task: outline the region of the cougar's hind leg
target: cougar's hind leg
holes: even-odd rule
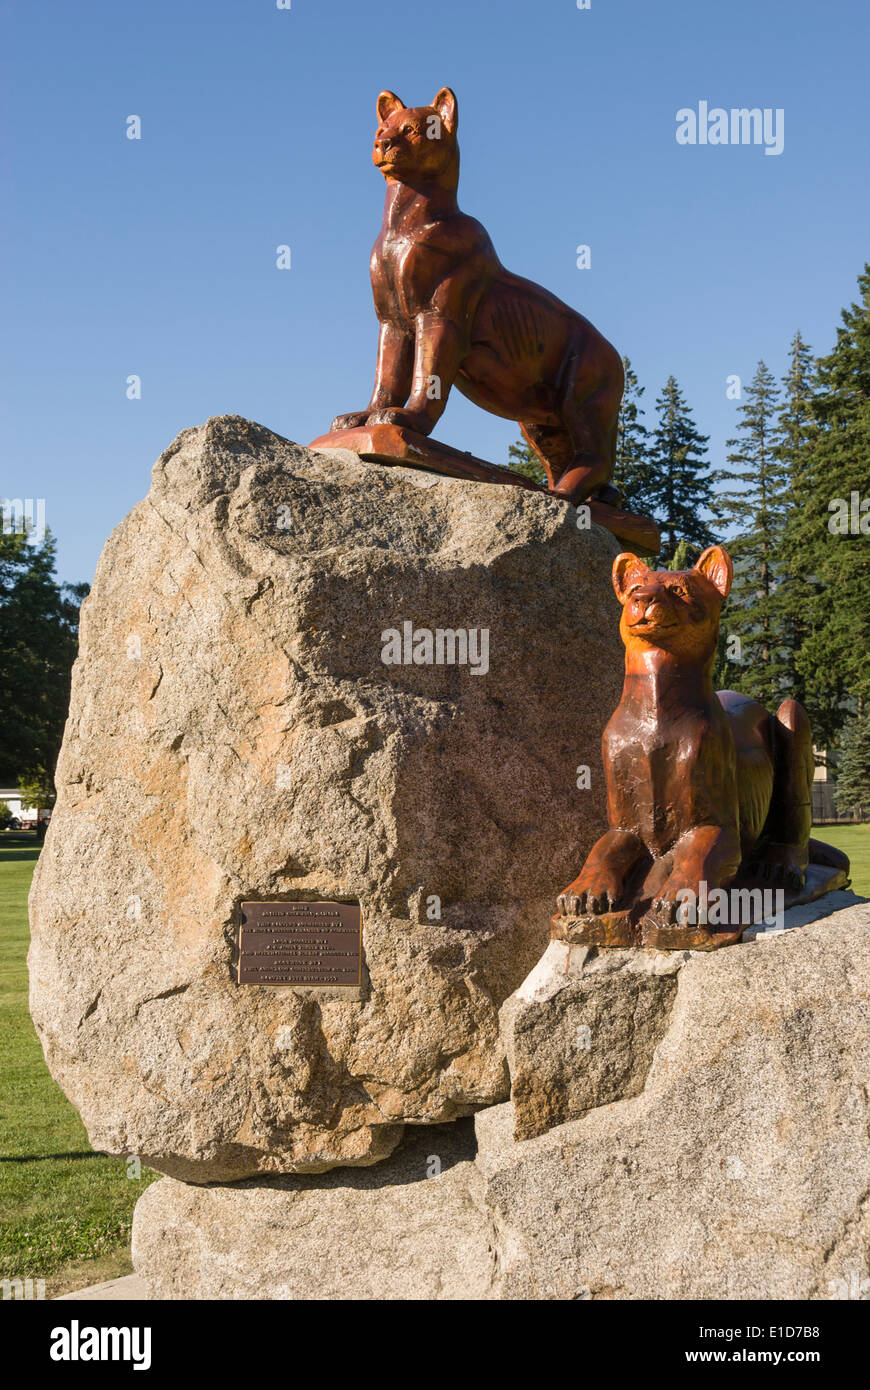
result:
[[[577,504],[607,488],[614,472],[616,431],[622,386],[621,382],[605,383],[588,395],[583,394],[575,377],[565,395],[560,415],[573,444],[573,455],[569,464],[558,478],[553,491]]]
[[[774,753],[774,779],[770,804],[762,838],[763,846],[761,858],[766,878],[794,889],[802,888],[809,857],[809,847],[812,816],[812,788],[814,765],[811,726],[806,712],[796,700],[788,699],[781,704],[772,722]]]
[[[621,508],[625,505],[625,499],[622,493],[613,481],[616,468],[616,458],[618,438],[618,418],[614,423],[608,439],[608,453],[610,460],[610,481],[605,483],[595,490],[592,495],[602,501],[613,506]]]
[[[574,446],[569,432],[563,426],[548,426],[528,425],[518,422],[523,435],[541,463],[547,476],[549,488],[553,489],[557,481],[569,466],[574,456]]]

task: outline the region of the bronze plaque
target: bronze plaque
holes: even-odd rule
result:
[[[361,983],[362,954],[361,945],[361,908],[357,905],[329,902],[245,901],[240,906],[238,984],[358,987]]]

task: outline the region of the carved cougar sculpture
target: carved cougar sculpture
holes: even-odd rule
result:
[[[375,386],[367,409],[336,417],[332,430],[393,423],[428,436],[444,410],[452,386],[491,413],[515,420],[545,468],[552,491],[574,503],[596,495],[615,502],[619,495],[607,486],[613,474],[618,414],[625,379],[619,354],[588,320],[546,290],[504,269],[482,224],[459,211],[456,198],[459,172],[456,96],[443,87],[430,106],[406,108],[396,95],[384,90],[377,99],[378,121],[373,158],[387,183],[383,224],[371,257],[371,278],[380,331]]]
[[[817,896],[848,881],[849,861],[839,850],[810,838],[814,762],[810,720],[799,702],[787,698],[773,717],[757,702],[733,691],[713,692],[712,675],[722,604],[731,586],[732,564],[727,552],[717,545],[705,550],[691,571],[653,571],[632,554],[619,554],[613,565],[613,586],[623,607],[620,630],[625,646],[625,680],[621,701],[605,729],[602,740],[609,828],[593,847],[578,878],[558,897],[562,915],[587,920],[569,939],[600,944],[706,949],[738,940],[747,922],[731,922],[724,932],[684,924],[678,913],[686,889],[697,896],[733,885],[783,888],[786,901]]]

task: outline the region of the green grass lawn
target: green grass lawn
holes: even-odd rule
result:
[[[843,824],[813,827],[813,836],[838,848],[849,855],[851,863],[851,889],[857,894],[870,897],[870,824]]]
[[[91,1148],[79,1116],[50,1076],[28,1012],[26,958],[29,939],[26,899],[38,852],[34,836],[4,834],[0,836],[0,1278],[45,1278],[48,1297],[130,1271],[129,1240],[132,1211],[138,1196],[157,1175],[144,1168],[139,1179],[128,1177],[126,1160],[97,1154]]]

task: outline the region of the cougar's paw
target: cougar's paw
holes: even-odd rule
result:
[[[418,433],[428,435],[433,425],[425,413],[392,408],[376,410],[368,418],[368,425],[391,425],[412,430]]]
[[[623,495],[616,487],[607,482],[590,495],[595,500],[618,509],[622,509],[624,505],[624,500]]]
[[[750,861],[744,867],[743,872],[745,876],[772,887],[798,892],[803,888],[805,881],[805,871],[797,861],[786,854],[781,857],[767,857]]]
[[[587,891],[576,892],[569,889],[558,896],[557,906],[561,914],[568,917],[590,915],[599,915],[613,911],[615,905],[608,890],[598,893]]]
[[[369,416],[369,411],[358,411],[348,413],[335,417],[331,426],[331,432],[359,427],[367,423]]]
[[[680,912],[681,904],[669,898],[661,897],[652,900],[649,911],[662,925],[677,925],[680,921]]]
[[[793,866],[783,865],[774,865],[772,882],[776,885],[797,893],[804,887],[805,875],[801,870]]]

